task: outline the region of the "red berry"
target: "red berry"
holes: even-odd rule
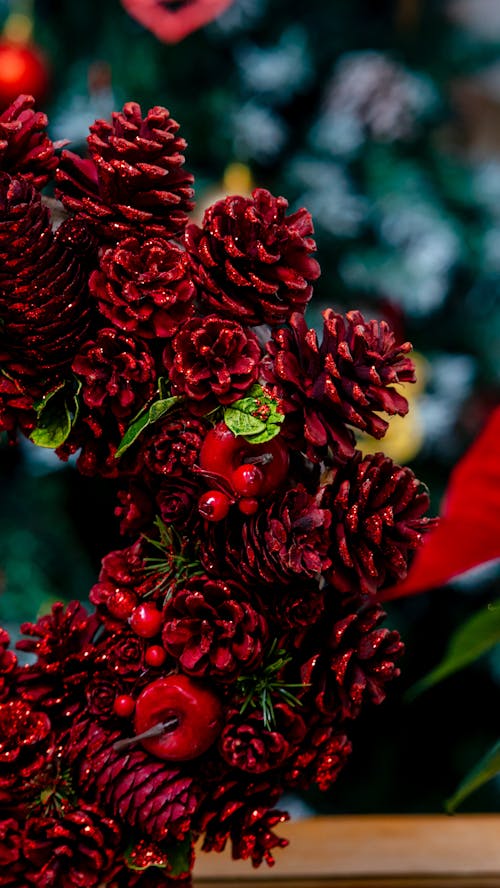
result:
[[[133,714],[135,707],[135,701],[130,695],[119,695],[115,700],[113,706],[114,711],[117,716],[127,718]]]
[[[258,510],[259,504],[257,500],[253,498],[242,498],[238,503],[238,508],[242,514],[249,515],[253,515]]]
[[[159,633],[162,627],[163,619],[162,614],[153,603],[147,602],[137,606],[132,613],[129,619],[129,623],[131,627],[137,635],[143,638],[149,638],[153,637]]]
[[[261,490],[264,478],[262,470],[256,465],[243,463],[233,471],[231,478],[231,483],[235,492],[244,497],[253,497],[258,496]]]
[[[208,432],[201,448],[199,460],[201,468],[219,475],[231,483],[233,474],[240,466],[250,464],[259,468],[263,476],[258,495],[265,496],[280,486],[286,479],[289,467],[289,451],[281,436],[277,436],[267,442],[253,446],[241,436],[235,436],[224,423],[219,423],[215,428]]]
[[[131,590],[123,589],[116,589],[110,596],[107,602],[107,607],[110,614],[118,620],[127,621],[131,615],[137,604],[137,596]]]
[[[214,742],[222,729],[223,713],[221,701],[210,688],[181,674],[173,674],[154,681],[143,690],[137,701],[135,719],[135,731],[138,736],[163,723],[167,723],[164,731],[156,736],[145,737],[140,742],[147,751],[161,759],[169,761],[185,761],[201,756]],[[168,725],[168,720],[175,720],[174,724]]]
[[[145,654],[145,660],[148,665],[152,667],[161,667],[165,662],[167,655],[165,649],[159,645],[154,645],[147,648]]]
[[[199,500],[198,508],[201,515],[207,520],[214,522],[218,522],[224,519],[227,515],[231,504],[227,495],[221,491],[217,490],[210,490],[202,495]]]

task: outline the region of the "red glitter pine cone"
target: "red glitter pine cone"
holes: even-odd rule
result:
[[[183,671],[195,677],[210,677],[214,680],[229,683],[233,681],[243,672],[251,672],[261,663],[268,632],[266,621],[250,602],[244,590],[235,583],[212,579],[204,576],[193,578],[182,584],[171,597],[164,612],[163,643],[166,649],[179,663]]]
[[[178,136],[179,125],[171,118],[167,109],[157,106],[149,110],[143,118],[139,104],[129,101],[120,112],[113,113],[111,123],[99,119],[92,125],[88,143],[89,159],[83,159],[68,150],[63,152],[56,178],[58,196],[68,210],[86,219],[102,238],[112,242],[135,236],[139,227],[145,237],[173,237],[183,232],[187,221],[187,214],[193,207],[193,176],[183,169],[185,141]]]
[[[384,321],[365,321],[360,312],[352,311],[344,317],[329,309],[324,312],[323,338],[320,346],[314,330],[309,328],[301,314],[295,313],[290,320],[290,328],[275,331],[267,347],[270,357],[264,366],[267,382],[275,387],[285,412],[290,415],[294,431],[302,429],[309,457],[317,460],[331,446],[334,455],[343,460],[353,455],[355,438],[348,427],[352,426],[378,438],[385,434],[388,424],[378,413],[406,415],[408,408],[407,400],[394,388],[394,384],[415,382],[414,366],[406,354],[412,349],[408,342],[397,346],[393,332]]]
[[[171,344],[166,345],[163,357],[174,394],[186,396],[189,400],[189,407],[196,415],[204,415],[221,404],[229,404],[241,398],[258,378],[261,350],[255,335],[236,321],[222,319],[215,314],[204,317],[191,319],[180,329]]]
[[[105,251],[100,260],[100,270],[94,271],[90,278],[90,291],[97,302],[101,313],[119,329],[146,339],[172,337],[183,322],[191,316],[194,310],[195,287],[190,277],[187,254],[174,243],[156,237],[143,242],[136,238],[127,238],[118,245]]]
[[[28,181],[38,190],[44,187],[52,176],[59,163],[54,149],[61,144],[54,145],[47,133],[48,120],[46,114],[34,110],[35,101],[32,96],[20,95],[11,105],[0,114],[0,170],[13,176],[21,176]]]
[[[192,224],[186,229],[186,244],[191,260],[194,278],[199,288],[200,297],[206,307],[221,316],[240,320],[249,325],[285,323],[294,310],[303,312],[312,295],[311,283],[320,276],[320,267],[311,254],[317,248],[312,236],[313,228],[310,214],[304,208],[287,217],[288,202],[282,197],[276,198],[264,189],[256,189],[250,198],[233,196],[217,202],[205,212],[202,227]]]

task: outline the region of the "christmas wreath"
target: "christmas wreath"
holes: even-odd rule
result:
[[[366,321],[359,312],[324,311],[322,335],[307,325],[304,314],[319,274],[311,218],[305,208],[289,214],[287,201],[259,188],[250,197],[230,196],[208,208],[201,225],[190,223],[193,177],[183,168],[185,143],[167,109],[155,106],[144,116],[136,103],[91,126],[85,159],[50,142],[46,117],[23,95],[0,116],[0,428],[14,444],[19,433],[75,462],[80,473],[120,479],[116,513],[129,545],[107,554],[90,597],[93,613],[74,601],[23,627],[18,649],[32,656],[20,666],[4,631],[0,636],[0,885],[50,888],[189,885],[195,841],[207,851],[221,851],[229,840],[234,857],[273,863],[272,850],[287,844],[273,829],[288,816],[274,807],[285,790],[331,787],[350,754],[349,727],[365,705],[383,702],[387,683],[398,675],[402,644],[397,632],[382,627],[384,591],[406,577],[409,560],[428,526],[428,496],[412,472],[380,453],[364,457],[356,446],[356,430],[383,438],[389,415],[408,411],[398,384],[414,381],[409,343],[399,344],[385,322]],[[51,178],[55,183],[55,199],[40,194]]]

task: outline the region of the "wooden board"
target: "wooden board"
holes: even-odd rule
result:
[[[392,816],[319,817],[283,825],[281,830],[291,841],[290,847],[276,852],[276,865],[271,869],[264,866],[255,871],[248,862],[232,861],[227,853],[220,855],[199,853],[195,870],[195,888],[213,888],[216,884],[228,888],[282,888],[286,885],[292,888],[402,888],[500,888],[500,815],[470,815]]]

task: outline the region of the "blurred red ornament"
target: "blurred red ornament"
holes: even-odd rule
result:
[[[383,591],[380,597],[384,601],[414,594],[440,586],[481,564],[500,558],[500,407],[495,409],[481,434],[453,471],[448,484],[439,524],[427,537],[422,547],[417,553],[412,567],[406,580]]]
[[[32,43],[20,43],[1,38],[0,43],[0,103],[5,106],[15,100],[19,94],[33,95],[38,102],[45,97],[48,91],[50,79],[49,67],[45,55]]]
[[[175,43],[182,40],[191,33],[207,24],[216,18],[232,4],[233,0],[122,0],[122,4],[128,13],[160,40],[167,43]]]

